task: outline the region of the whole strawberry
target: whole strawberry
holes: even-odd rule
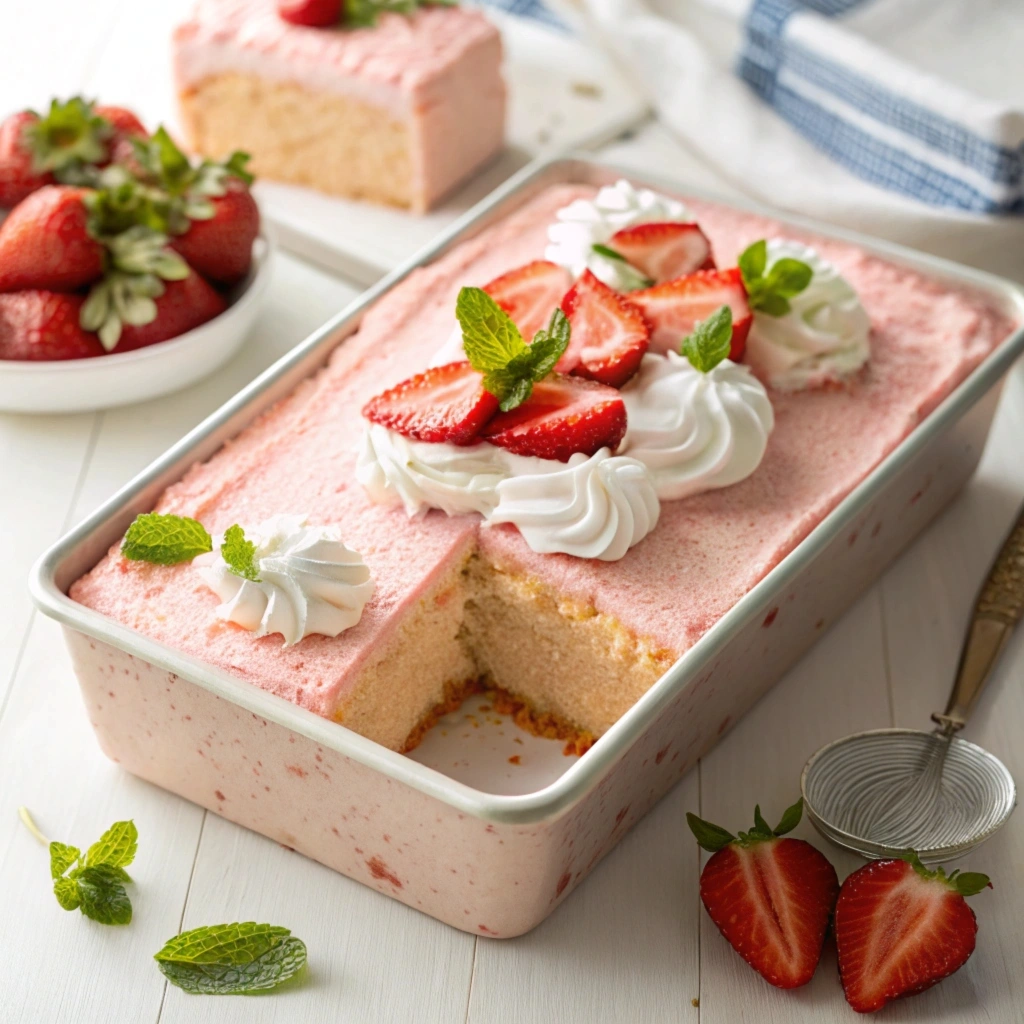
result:
[[[872,861],[851,874],[843,883],[836,906],[834,924],[840,974],[847,1001],[857,1012],[873,1012],[897,998],[923,991],[960,969],[975,950],[977,919],[964,899],[992,885],[985,874],[928,870],[912,850],[901,858]]]
[[[80,312],[83,301],[80,296],[39,290],[27,290],[0,295],[0,360],[62,360],[94,357],[104,355],[104,350],[96,335],[80,327]]]
[[[336,25],[342,20],[343,8],[343,0],[277,0],[277,14],[284,20],[292,24],[309,27],[327,27]]]
[[[713,853],[701,874],[700,891],[702,902],[721,933],[750,966],[775,987],[794,988],[809,983],[819,962],[826,931],[840,886],[833,866],[817,849],[801,839],[780,838],[797,826],[802,814],[802,800],[787,809],[777,827],[770,828],[756,806],[754,828],[737,836],[690,813],[686,818],[701,847]]]
[[[210,280],[220,284],[228,285],[236,283],[246,275],[251,264],[253,244],[259,232],[260,221],[258,208],[247,186],[235,177],[227,180],[223,196],[211,196],[212,216],[205,219],[192,219],[190,228],[183,234],[172,238],[171,246],[196,270]]]
[[[155,298],[155,315],[149,323],[140,324],[125,323],[121,329],[119,340],[113,349],[115,353],[131,351],[174,338],[203,324],[226,310],[227,304],[223,297],[197,273],[193,272],[183,279],[164,281],[162,294]]]
[[[70,186],[47,185],[34,192],[13,210],[0,227],[0,292],[28,289],[42,289],[54,291],[73,291],[99,278],[103,271],[103,247],[88,230],[89,216],[85,203],[90,191]]]
[[[38,115],[30,111],[23,111],[11,115],[0,124],[0,208],[12,208],[36,190],[55,180],[50,170],[36,169],[27,132],[28,126],[38,121]]]

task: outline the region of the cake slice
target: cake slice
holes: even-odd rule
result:
[[[199,0],[190,18],[176,28],[173,38],[173,58],[182,127],[192,149],[213,158],[238,148],[252,154],[252,169],[260,177],[312,187],[328,193],[425,211],[495,155],[503,143],[506,93],[501,73],[501,40],[497,29],[478,11],[451,6],[429,6],[405,14],[382,13],[372,27],[335,26],[319,28],[290,24],[278,14],[274,0]]]

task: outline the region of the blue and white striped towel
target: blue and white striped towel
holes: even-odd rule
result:
[[[553,11],[614,55],[649,96],[663,120],[708,169],[735,189],[783,207],[840,222],[1024,278],[1024,11],[1022,0],[544,0]],[[540,0],[497,0],[525,5],[526,14]]]

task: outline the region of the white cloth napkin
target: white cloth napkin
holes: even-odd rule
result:
[[[725,183],[758,200],[895,240],[1024,281],[1024,47],[1023,0],[678,0],[547,0],[560,16],[611,53],[636,81],[676,137]]]

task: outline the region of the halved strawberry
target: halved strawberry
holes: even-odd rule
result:
[[[88,232],[89,215],[83,201],[89,194],[87,189],[58,185],[46,185],[32,193],[13,210],[0,227],[0,292],[34,289],[57,291],[73,291],[100,277],[103,272],[104,247]]]
[[[847,1000],[857,1012],[874,1012],[893,999],[925,990],[959,969],[974,952],[977,929],[976,917],[963,898],[991,885],[986,875],[954,872],[947,877],[941,868],[930,872],[913,853],[907,858],[872,861],[851,874],[843,884],[836,906],[834,926],[841,979]]]
[[[571,324],[571,343],[555,369],[591,379],[616,388],[622,387],[637,370],[649,343],[649,329],[642,312],[626,298],[609,288],[587,269],[562,300],[562,308]]]
[[[624,436],[626,427],[626,409],[618,391],[602,384],[576,377],[554,373],[533,385],[531,397],[509,412],[496,414],[482,433],[485,439],[516,454],[567,462],[573,454],[580,452],[590,456],[603,447],[616,448]]]
[[[0,295],[0,360],[23,360],[44,361],[89,358],[104,355],[104,350],[96,335],[82,329],[79,320],[83,300],[81,296],[40,290],[24,290]]]
[[[649,222],[622,229],[609,238],[608,246],[621,255],[634,267],[658,284],[704,269],[715,269],[710,242],[696,223]]]
[[[705,319],[723,305],[730,306],[733,318],[733,331],[730,358],[736,362],[742,358],[752,322],[752,316],[739,268],[724,270],[704,270],[646,289],[629,293],[629,300],[643,312],[651,327],[650,348],[655,352],[677,351],[683,339],[691,333],[697,321]]]
[[[363,407],[362,414],[365,418],[414,439],[430,442],[448,442],[458,445],[470,445],[477,441],[483,428],[498,410],[498,399],[483,389],[482,375],[473,369],[468,360],[435,367],[414,376],[373,398]]]
[[[686,820],[703,848],[714,853],[703,869],[700,881],[701,900],[718,929],[745,961],[772,985],[782,988],[795,988],[810,982],[819,961],[827,926],[840,888],[836,873],[829,861],[814,847],[802,840],[779,837],[797,826],[803,809],[801,800],[786,811],[779,825],[772,830],[755,807],[755,828],[736,836],[689,813]]]
[[[572,277],[567,270],[549,261],[537,260],[508,272],[491,281],[483,288],[513,320],[525,341],[529,343],[537,332],[548,325],[551,315],[572,283]]]

